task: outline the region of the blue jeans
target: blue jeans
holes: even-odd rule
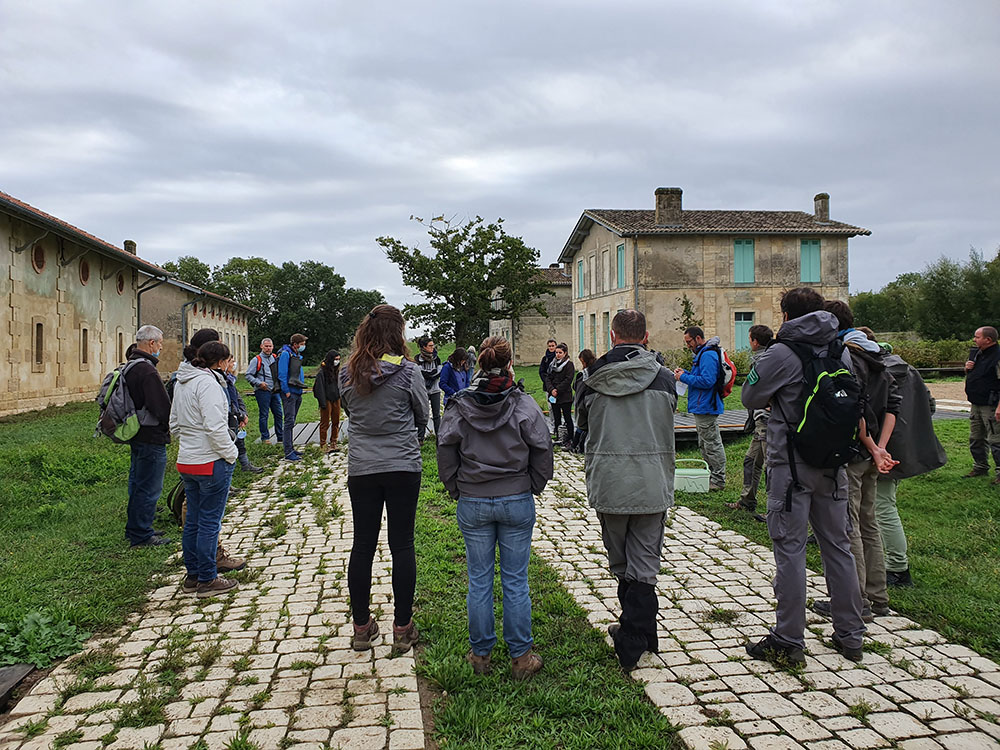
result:
[[[156,510],[156,506],[162,492],[167,456],[166,445],[137,442],[132,442],[130,446],[131,450],[131,458],[128,482],[128,494],[127,521],[125,529],[126,537],[132,545],[148,541],[153,535],[153,522]]]
[[[286,456],[291,454],[294,450],[293,437],[296,417],[302,400],[302,394],[292,392],[288,397],[281,393],[282,404],[284,415],[283,432],[283,436],[282,440]]]
[[[274,428],[276,437],[282,440],[283,418],[281,402],[281,394],[257,388],[254,392],[258,404],[259,418],[259,427],[261,439],[265,441],[269,439],[268,420],[270,410],[274,417]]]
[[[199,582],[211,582],[217,577],[216,556],[222,520],[228,496],[234,466],[221,458],[214,462],[213,474],[206,475],[181,474],[184,485],[186,501],[186,517],[182,540],[183,556],[188,578],[197,577]]]
[[[467,603],[471,648],[476,655],[489,654],[496,643],[493,591],[496,550],[499,544],[501,581],[503,592],[503,636],[512,658],[520,657],[531,649],[533,642],[531,631],[531,604],[527,573],[535,514],[534,499],[530,493],[490,498],[460,497],[457,508],[457,520],[465,541],[469,584]]]

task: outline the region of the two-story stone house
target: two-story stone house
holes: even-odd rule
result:
[[[763,323],[777,330],[781,320],[779,301],[782,291],[798,286],[813,286],[828,299],[848,299],[848,238],[859,235],[871,235],[869,230],[829,219],[829,194],[815,195],[813,214],[796,211],[683,210],[681,188],[660,188],[656,189],[654,210],[585,209],[558,258],[571,269],[575,351],[588,347],[600,354],[610,346],[610,322],[618,310],[635,307],[646,314],[653,346],[663,349],[683,346],[682,301],[686,297],[709,336],[719,335],[724,346],[734,349],[748,348],[747,333],[751,325]]]

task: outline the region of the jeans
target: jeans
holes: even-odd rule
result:
[[[269,439],[268,420],[269,412],[273,414],[275,435],[278,439],[282,439],[283,423],[283,416],[281,402],[281,394],[257,388],[254,392],[258,405],[259,417],[259,427],[261,439],[265,441]]]
[[[441,405],[442,391],[428,393],[429,399],[431,416],[434,427],[435,435],[439,434],[441,415]],[[422,425],[418,430],[418,440],[423,440],[426,433],[426,425]]]
[[[302,394],[293,392],[288,396],[282,395],[282,405],[284,414],[283,433],[282,440],[286,456],[290,455],[294,450],[293,439],[296,416],[302,401]]]
[[[330,441],[330,445],[337,446],[339,435],[340,417],[341,407],[339,398],[333,401],[328,401],[326,407],[320,409],[319,432],[320,445],[323,446],[327,443],[326,439],[329,429]]]
[[[156,506],[162,492],[167,456],[166,445],[137,442],[132,442],[130,446],[131,450],[131,458],[128,482],[127,520],[125,530],[126,538],[133,545],[148,541],[153,535],[153,520],[155,516]]]
[[[187,507],[182,539],[183,558],[189,579],[197,576],[198,582],[211,582],[217,577],[216,560],[219,536],[234,467],[222,458],[214,462],[213,473],[209,475],[180,474],[184,484]]]
[[[392,580],[395,626],[404,627],[411,622],[416,576],[414,537],[415,515],[421,480],[421,472],[387,472],[349,477],[347,484],[351,502],[354,527],[354,537],[348,569],[348,582],[354,624],[362,626],[369,622],[372,567],[380,533],[384,504],[388,523],[388,539],[392,564]]]
[[[520,657],[529,651],[533,644],[531,628],[531,604],[527,572],[535,513],[534,500],[530,492],[516,495],[488,498],[460,497],[457,509],[457,522],[465,540],[469,586],[467,601],[470,641],[473,652],[478,655],[489,654],[496,643],[493,591],[496,550],[499,545],[501,583],[503,591],[503,636],[512,658]]]

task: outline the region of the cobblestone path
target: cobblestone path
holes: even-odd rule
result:
[[[807,665],[797,675],[747,657],[744,642],[762,638],[773,621],[774,596],[770,581],[774,567],[771,551],[687,509],[678,507],[670,514],[658,590],[660,598],[660,654],[645,654],[633,676],[646,683],[647,696],[676,724],[685,726],[680,736],[691,748],[806,748],[821,750],[897,747],[911,750],[1000,748],[1000,666],[965,647],[947,643],[943,637],[902,616],[878,618],[869,628],[863,665],[856,665],[835,652],[829,644],[830,623],[810,614],[807,635]],[[604,628],[619,615],[615,581],[608,571],[596,517],[587,504],[582,457],[563,453],[556,457],[556,475],[537,505],[536,551],[557,569],[564,583],[597,628]],[[809,574],[809,597],[825,598],[825,582],[820,575]]]
[[[0,732],[0,749],[34,750],[62,747],[78,750],[154,748],[168,750],[274,749],[413,750],[424,747],[424,734],[412,654],[390,658],[392,620],[387,604],[391,593],[385,530],[374,570],[373,603],[382,634],[389,633],[372,652],[352,651],[346,576],[352,533],[346,486],[346,458],[333,454],[307,468],[285,464],[241,496],[232,499],[223,530],[223,543],[234,553],[251,557],[240,590],[232,598],[200,599],[180,592],[183,568],[162,577],[162,585],[151,593],[147,605],[112,636],[92,641],[83,656],[65,661],[21,700]]]

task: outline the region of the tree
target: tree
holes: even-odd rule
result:
[[[490,319],[516,319],[530,310],[546,315],[540,296],[553,293],[537,269],[538,251],[525,244],[521,238],[507,235],[503,228],[503,218],[487,225],[481,217],[477,217],[457,227],[439,216],[426,224],[417,218],[427,229],[433,254],[425,254],[417,247],[410,248],[397,239],[383,236],[376,240],[391,261],[399,267],[405,284],[423,293],[427,302],[405,305],[403,312],[411,324],[430,326],[433,336],[450,339],[461,345],[478,344],[488,333]]]
[[[685,292],[678,300],[681,304],[681,310],[679,315],[674,317],[672,320],[678,324],[677,329],[682,332],[686,331],[690,327],[695,326],[699,327],[703,326],[703,320],[697,317],[695,311],[694,305]]]
[[[163,269],[177,274],[180,280],[204,289],[210,289],[212,272],[209,266],[194,256],[180,256],[176,262],[171,261],[163,264]]]
[[[256,257],[244,258],[234,257],[221,266],[215,268],[211,280],[213,291],[257,310],[258,316],[251,317],[248,323],[248,340],[255,343],[268,335],[265,324],[273,317],[275,296],[273,280],[278,267],[263,258]]]

